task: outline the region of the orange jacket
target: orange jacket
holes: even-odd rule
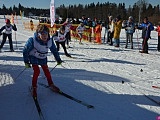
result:
[[[95,28],[95,32],[97,33],[101,33],[102,29],[102,27],[99,23]]]

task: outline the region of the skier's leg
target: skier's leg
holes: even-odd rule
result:
[[[13,47],[12,38],[12,34],[9,34],[8,37],[10,46],[10,50],[13,51]]]
[[[3,34],[3,38],[2,42],[0,46],[0,49],[2,49],[4,44],[5,44],[7,36],[4,32]]]
[[[50,72],[48,68],[48,65],[43,65],[41,66],[47,79],[49,87],[51,84],[53,84],[53,83]]]
[[[38,65],[32,65],[34,73],[33,74],[32,82],[32,86],[36,88],[37,87],[37,83],[38,77],[40,73],[40,70]]]

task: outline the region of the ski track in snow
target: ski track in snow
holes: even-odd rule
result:
[[[70,54],[76,58],[74,59],[65,57],[62,49],[60,49],[60,57],[65,61],[62,66],[58,66],[51,72],[54,82],[65,92],[72,96],[95,106],[95,110],[87,109],[83,106],[62,96],[56,94],[45,88],[38,86],[38,98],[43,114],[47,120],[55,119],[56,120],[103,120],[117,120],[154,120],[160,113],[160,107],[149,100],[141,93],[143,93],[153,98],[158,101],[160,101],[160,97],[159,96],[160,90],[152,88],[152,85],[160,86],[160,68],[159,63],[160,53],[156,51],[157,37],[157,32],[152,31],[151,40],[149,40],[149,54],[143,54],[139,53],[138,46],[141,47],[142,39],[140,39],[141,33],[140,31],[135,32],[134,37],[134,50],[129,49],[130,42],[127,49],[124,48],[125,44],[125,34],[123,29],[121,35],[121,44],[119,49],[105,44],[99,45],[83,41],[84,45],[79,45],[77,40],[72,39],[70,43],[71,48],[67,49]],[[22,23],[17,24],[18,31],[13,33],[13,42],[16,52],[11,53],[9,52],[5,52],[9,46],[7,40],[4,46],[3,50],[0,54],[0,105],[1,103],[0,112],[1,120],[39,120],[38,115],[32,98],[27,87],[31,85],[32,69],[27,69],[18,77],[17,77],[24,69],[22,54],[23,47],[28,38],[33,36],[34,32],[30,31],[24,29]],[[48,61],[49,59],[48,65],[51,70],[56,64],[53,56],[49,52]],[[39,79],[40,82],[47,83],[42,70]],[[16,40],[17,42],[17,49],[16,46]],[[3,25],[1,21],[0,25]],[[138,33],[138,39],[136,38]],[[104,30],[102,34],[103,37]],[[10,113],[10,116],[7,114]]]

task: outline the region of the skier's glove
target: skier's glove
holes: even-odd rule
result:
[[[30,63],[25,63],[25,68],[31,68],[31,67]]]

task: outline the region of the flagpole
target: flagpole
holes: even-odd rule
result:
[[[51,27],[53,27],[55,20],[55,9],[54,0],[51,0],[50,5],[50,17],[51,23]]]

